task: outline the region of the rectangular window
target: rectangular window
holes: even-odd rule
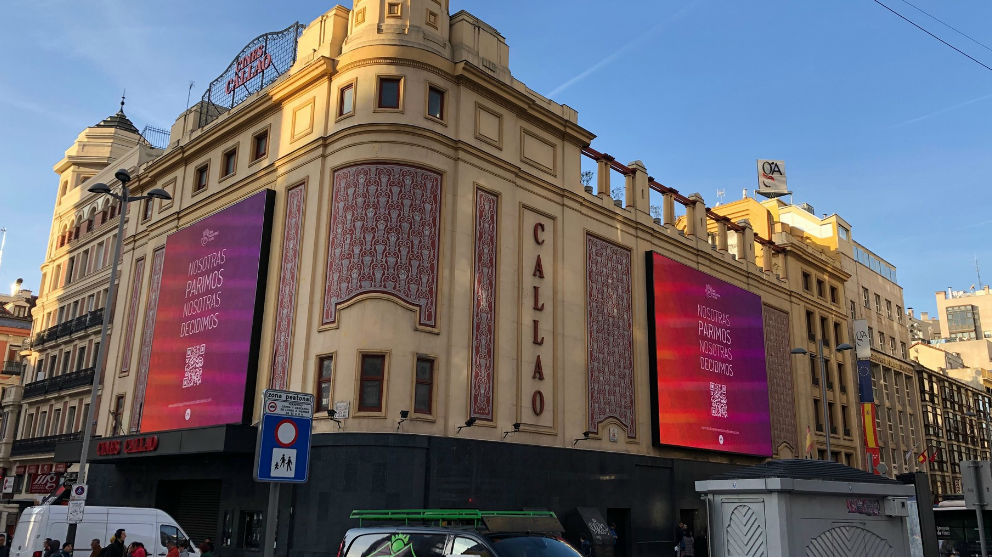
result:
[[[816,283],[816,293],[818,297],[823,298],[825,297],[825,285],[823,280],[817,278]]]
[[[317,397],[317,411],[326,411],[331,408],[331,386],[333,370],[333,355],[326,355],[318,358]]]
[[[361,354],[360,375],[359,412],[382,412],[385,366],[386,354]]]
[[[242,511],[240,521],[241,547],[249,549],[260,549],[263,545],[263,540],[264,520],[263,513],[259,511]]]
[[[811,289],[811,277],[809,273],[804,271],[802,274],[802,286],[803,290],[809,292]]]
[[[892,311],[892,304],[890,300],[886,299],[885,303],[887,318],[891,320],[894,319]]]
[[[51,435],[57,435],[61,433],[61,427],[60,423],[62,410],[60,409],[55,409],[53,412],[51,431]]]
[[[856,319],[856,303],[853,299],[850,302],[850,315],[852,319]]]
[[[824,426],[822,423],[823,416],[821,407],[821,403],[819,399],[813,399],[814,412],[815,428],[816,432],[823,432]]]
[[[896,340],[895,338],[890,336],[889,339],[889,347],[891,355],[896,353]]]
[[[841,324],[838,322],[833,322],[833,328],[834,340],[837,345],[841,344],[843,339],[842,334]]]
[[[152,199],[143,199],[142,202],[141,217],[141,221],[146,221],[150,219],[152,215]]]
[[[86,353],[85,348],[81,346],[78,350],[77,353],[76,366],[74,370],[82,370],[85,366],[85,359]]]
[[[904,318],[903,309],[901,306],[897,305],[896,308],[896,318],[898,323],[902,323]]]
[[[828,323],[828,319],[825,317],[820,317],[820,332],[823,339],[824,345],[831,346],[829,337],[830,333]]]
[[[809,354],[809,363],[812,381],[813,385],[819,386],[819,372],[817,364],[817,359],[815,355]]]
[[[65,374],[68,373],[71,360],[71,351],[68,350],[63,353],[62,360],[61,374]]]
[[[871,308],[870,303],[870,294],[868,289],[864,287],[862,289],[863,296],[863,300],[865,308]]]
[[[837,368],[837,374],[839,389],[841,393],[846,393],[847,391],[846,373],[845,366],[842,362],[837,362],[836,366]]]
[[[93,367],[97,367],[97,361],[99,354],[100,342],[95,342],[91,355],[92,360],[91,365]]]
[[[81,416],[80,425],[81,429],[85,428],[85,422],[89,416],[89,403],[85,403],[83,407]]]
[[[114,409],[112,413],[112,430],[110,434],[112,437],[124,433],[123,426],[123,419],[125,396],[123,395],[117,395],[114,402]]]
[[[414,412],[419,414],[431,415],[433,410],[433,388],[435,360],[428,357],[418,357],[416,363],[414,405]]]
[[[42,411],[39,416],[35,437],[42,437],[47,435],[47,411]]]
[[[339,92],[338,117],[346,116],[354,114],[354,107],[355,83],[350,83],[340,88]]]
[[[209,165],[205,164],[195,169],[194,184],[193,192],[196,193],[201,191],[207,188],[208,178],[208,173]]]
[[[879,343],[879,349],[884,352],[886,347],[885,346],[885,335],[883,332],[879,331],[878,341]]]
[[[907,356],[907,350],[906,343],[904,342],[900,342],[900,354],[903,359],[909,358]]]
[[[401,101],[401,85],[402,79],[397,77],[380,77],[378,83],[378,108],[385,109],[400,109]]]
[[[68,407],[66,418],[66,422],[65,433],[71,433],[75,431],[76,406]]]
[[[223,153],[222,158],[221,178],[233,175],[236,169],[237,151],[236,147],[229,150]]]
[[[815,336],[814,315],[812,311],[806,311],[806,326],[808,339],[812,341],[815,340]]]
[[[881,314],[882,310],[881,298],[879,294],[874,295],[876,311],[879,314]]]
[[[252,139],[252,161],[259,160],[267,155],[268,143],[268,130],[265,130],[254,135]]]
[[[831,286],[829,287],[830,293],[830,299],[831,303],[837,304],[839,299],[838,298],[838,290],[836,286]]]
[[[27,414],[27,417],[22,437],[25,438],[29,438],[34,437],[33,427],[34,423],[34,414]]]
[[[445,93],[442,89],[431,86],[428,88],[427,111],[428,116],[441,120],[444,120],[444,105]]]

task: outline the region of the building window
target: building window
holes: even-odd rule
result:
[[[65,433],[71,433],[75,431],[76,406],[68,407],[66,418],[66,422]]]
[[[142,200],[141,217],[141,222],[147,221],[151,218],[152,214],[152,202],[151,198]]]
[[[209,165],[205,164],[195,170],[195,177],[193,193],[197,193],[207,189],[208,177],[208,171]]]
[[[362,354],[360,362],[359,412],[381,412],[382,410],[386,354]]]
[[[47,435],[47,411],[43,411],[39,414],[39,418],[37,426],[37,430],[34,437],[42,437]]]
[[[884,332],[880,331],[879,332],[878,339],[879,345],[879,349],[884,352],[886,347],[885,346],[885,336]]]
[[[429,415],[433,413],[433,390],[435,359],[427,357],[418,357],[416,361],[415,383],[414,406],[414,413]]]
[[[811,277],[809,273],[804,271],[802,274],[802,286],[803,290],[809,292],[811,289]]]
[[[338,117],[348,116],[354,114],[355,83],[353,82],[340,88],[339,92]]]
[[[853,299],[850,302],[850,315],[852,319],[856,319],[856,303]]]
[[[837,374],[839,389],[842,394],[847,392],[846,374],[845,365],[841,362],[838,361],[836,364],[837,370]]]
[[[896,318],[898,323],[903,323],[904,318],[903,309],[901,306],[897,305],[896,308]]]
[[[840,237],[841,238],[846,240],[849,239],[850,235],[850,231],[845,227],[840,225],[838,225],[838,233]]]
[[[387,5],[386,17],[402,17],[402,8],[401,3],[395,2],[388,2]]]
[[[60,424],[62,411],[61,409],[55,409],[53,412],[51,431],[51,435],[57,435],[62,433]]]
[[[825,298],[825,285],[823,280],[817,278],[816,283],[816,292],[817,296],[821,298]]]
[[[892,311],[892,304],[890,300],[886,299],[885,303],[887,318],[891,320],[894,319]]]
[[[875,294],[874,296],[875,302],[876,313],[881,314],[882,310],[881,298],[879,294]]]
[[[871,308],[870,303],[870,294],[868,289],[864,287],[862,289],[864,306],[869,309]]]
[[[821,422],[823,416],[821,407],[821,403],[819,399],[813,399],[814,415],[814,419],[816,423],[815,428],[816,432],[823,432],[824,426]]]
[[[227,177],[233,175],[236,169],[237,152],[237,148],[233,148],[223,153],[222,158],[221,178]]]
[[[831,303],[837,304],[839,299],[838,298],[838,290],[836,286],[831,285],[829,288],[830,295],[830,299]]]
[[[830,335],[828,323],[828,319],[825,317],[820,317],[820,331],[823,341],[826,346],[831,346],[830,339],[829,335]]]
[[[902,358],[904,359],[908,358],[907,355],[907,350],[906,343],[904,342],[900,342],[900,353]]]
[[[242,511],[240,521],[241,547],[249,549],[258,549],[262,547],[263,533],[264,528],[263,513],[258,511]]]
[[[841,324],[838,322],[833,322],[833,328],[834,340],[837,345],[841,344],[842,340],[842,335]]]
[[[427,115],[438,120],[444,120],[444,109],[445,91],[437,87],[429,86],[428,88],[427,103]]]
[[[256,161],[266,156],[268,149],[268,129],[255,134],[252,139],[252,161]]]
[[[85,348],[81,346],[78,350],[77,353],[76,365],[75,370],[82,370],[85,366],[85,359],[86,353]]]
[[[812,381],[812,385],[819,386],[819,373],[817,365],[817,360],[815,355],[809,354],[809,363]]]
[[[812,311],[806,310],[806,326],[808,339],[815,342],[815,336],[814,315]]]
[[[114,401],[114,409],[112,413],[112,430],[109,436],[114,436],[124,434],[123,427],[123,419],[125,396],[123,395],[117,395]]]
[[[890,353],[892,354],[896,354],[896,340],[895,338],[890,336],[889,339],[889,345]]]
[[[331,384],[333,376],[333,355],[326,355],[318,358],[317,395],[317,411],[326,411],[331,408]]]
[[[395,109],[397,110],[401,108],[401,92],[402,78],[396,77],[379,77],[378,84],[377,107],[381,109]]]

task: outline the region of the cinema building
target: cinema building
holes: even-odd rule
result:
[[[271,388],[316,394],[308,483],[280,490],[279,553],[333,553],[354,508],[550,508],[564,517],[590,506],[619,528],[624,553],[670,554],[678,520],[705,534],[705,517],[691,481],[774,456],[800,455],[794,401],[768,394],[792,392],[789,253],[742,224],[712,214],[698,194],[686,195],[651,178],[640,160],[625,165],[598,149],[574,109],[542,97],[511,76],[507,42],[496,30],[464,11],[450,16],[444,0],[361,0],[351,10],[337,6],[309,24],[258,37],[247,45],[199,102],[177,119],[166,151],[133,169],[132,192],[164,188],[174,199],[130,209],[109,353],[92,451],[89,503],[157,506],[170,511],[194,537],[212,536],[223,554],[260,555],[269,486],[252,480],[262,390]],[[81,443],[72,440],[56,447],[56,461],[77,461]],[[591,181],[581,173],[583,160],[597,169]]]

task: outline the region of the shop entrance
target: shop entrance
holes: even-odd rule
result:
[[[199,480],[163,480],[158,482],[156,497],[156,506],[169,514],[178,521],[183,530],[198,544],[208,537],[217,545],[221,490],[221,479],[201,479]]]

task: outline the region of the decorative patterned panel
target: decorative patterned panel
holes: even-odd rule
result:
[[[789,317],[788,313],[765,305],[763,309],[763,327],[765,339],[765,356],[769,390],[773,451],[777,449],[784,441],[790,444],[797,457],[801,450],[797,444],[797,428],[794,405],[794,387],[791,369]]]
[[[120,370],[122,376],[130,370],[131,352],[135,328],[138,305],[140,299],[141,289],[145,259],[142,257],[135,261],[131,291],[131,296],[128,303],[127,312],[127,326],[124,332],[122,359]]]
[[[727,556],[767,556],[766,535],[763,518],[758,515],[752,507],[744,504],[736,506],[732,511],[726,528]]]
[[[498,196],[477,188],[476,193],[473,297],[472,338],[472,358],[470,416],[486,420],[493,420],[496,322],[495,313],[497,274],[497,234]]]
[[[806,547],[805,556],[860,556],[873,557],[894,556],[894,549],[887,541],[874,533],[859,526],[851,525],[842,525],[830,529],[813,538]]]
[[[287,389],[292,341],[292,331],[295,314],[300,248],[306,189],[306,184],[301,184],[288,190],[285,217],[285,227],[280,268],[279,290],[276,310],[273,361],[269,388],[283,390]]]
[[[607,418],[615,418],[624,426],[628,437],[636,436],[636,424],[634,412],[632,317],[631,302],[631,253],[628,249],[587,234],[586,250],[588,361],[589,431],[598,433],[598,425]]]
[[[146,304],[138,369],[135,384],[130,425],[131,432],[139,432],[152,348],[152,344],[164,262],[165,246],[156,249],[153,255],[149,292]]]
[[[437,284],[439,252],[441,176],[437,173],[410,166],[390,164],[367,164],[348,167],[335,171],[323,319],[324,324],[335,323],[338,306],[364,293],[381,293],[390,295],[419,309],[419,325],[436,328]]]

